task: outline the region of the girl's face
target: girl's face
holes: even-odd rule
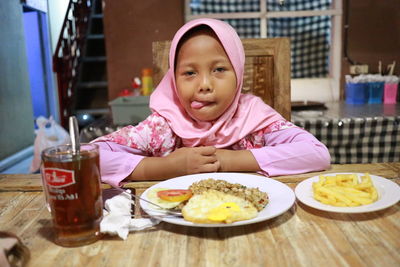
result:
[[[200,31],[182,43],[177,55],[175,70],[175,76],[178,96],[182,105],[189,114],[195,118],[202,121],[212,121],[220,117],[233,101],[235,97],[237,84],[235,71],[224,49],[215,35],[212,31]]]

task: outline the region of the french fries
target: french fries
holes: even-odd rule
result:
[[[341,207],[351,207],[369,204],[375,202],[378,198],[377,190],[374,186],[369,174],[365,173],[361,178],[360,182],[357,174],[337,174],[334,176],[320,175],[318,182],[314,182],[312,186],[313,190],[314,199],[322,203],[329,205]]]

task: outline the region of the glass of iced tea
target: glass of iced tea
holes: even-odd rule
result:
[[[53,226],[55,233],[55,243],[62,246],[71,247],[89,244],[94,242],[101,237],[100,230],[100,222],[102,218],[102,194],[100,182],[99,151],[97,144],[82,144],[79,151],[73,151],[71,145],[64,145],[53,147],[46,149],[42,152],[42,163],[41,170],[43,185],[46,196],[46,200],[52,216]]]

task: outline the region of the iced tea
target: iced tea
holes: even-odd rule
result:
[[[100,182],[99,154],[97,144],[87,144],[82,146],[80,153],[74,155],[70,145],[60,146],[44,150],[42,154],[42,177],[47,200],[52,216],[56,237],[55,243],[64,246],[76,246],[88,244],[94,242],[100,238],[100,222],[102,218],[102,198]]]

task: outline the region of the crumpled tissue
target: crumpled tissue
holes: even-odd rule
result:
[[[113,235],[118,235],[121,239],[126,240],[128,235],[130,231],[137,231],[142,230],[156,225],[161,221],[153,218],[147,219],[148,218],[131,219],[131,213],[132,215],[131,209],[133,201],[128,188],[125,193],[123,192],[105,201],[105,208],[103,211],[103,218],[100,224],[100,231],[103,233],[107,233]]]

